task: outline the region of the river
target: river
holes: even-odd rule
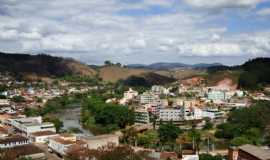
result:
[[[66,109],[58,115],[60,120],[63,122],[63,128],[64,130],[68,130],[70,128],[77,128],[81,130],[83,135],[86,136],[95,136],[88,130],[84,129],[81,125],[79,119],[80,121],[80,117],[81,109],[80,107],[76,107],[78,108]]]

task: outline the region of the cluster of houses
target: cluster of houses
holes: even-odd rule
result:
[[[171,92],[171,88],[166,88],[162,86],[154,85],[150,90],[140,94],[136,91],[130,88],[128,91],[124,92],[123,98],[119,100],[119,103],[124,105],[128,104],[133,103],[133,106],[136,106],[135,111],[135,121],[138,123],[148,124],[151,123],[151,119],[155,116],[155,120],[159,122],[164,121],[171,121],[175,123],[181,123],[185,121],[202,120],[207,118],[211,120],[224,120],[226,117],[226,109],[230,109],[240,107],[246,107],[250,104],[245,99],[246,92],[240,90],[220,89],[214,87],[194,88],[187,88],[182,85],[179,86],[178,95],[185,93],[192,93],[196,95],[189,97],[177,96],[177,93]]]
[[[44,122],[41,116],[33,117],[28,117],[23,114],[24,108],[42,106],[50,99],[67,94],[78,93],[83,93],[96,88],[97,87],[81,87],[83,86],[76,87],[66,84],[62,84],[51,86],[48,88],[40,86],[39,82],[27,83],[29,82],[18,82],[10,77],[0,75],[0,84],[7,86],[5,89],[0,91],[0,151],[12,155],[11,157],[15,159],[23,157],[28,157],[34,160],[48,159],[48,151],[53,152],[50,154],[56,154],[61,157],[63,157],[67,154],[72,151],[73,148],[82,148],[97,149],[100,147],[110,144],[119,145],[119,137],[116,135],[107,135],[88,137],[82,134],[75,134],[57,133],[54,124],[50,122]],[[15,102],[13,97],[18,97],[23,98],[23,101]]]
[[[31,157],[33,159],[46,159],[45,151],[40,149],[36,144],[42,144],[46,145],[48,150],[55,153],[60,156],[64,156],[70,152],[72,148],[80,147],[81,148],[97,149],[100,147],[105,146],[109,144],[119,145],[119,137],[116,135],[107,135],[88,137],[81,135],[70,134],[64,133],[61,134],[57,133],[53,123],[47,122],[43,122],[41,116],[35,117],[25,117],[21,116],[16,118],[9,118],[1,121],[0,130],[0,149],[5,150],[13,150],[14,154],[21,153],[17,156]],[[22,152],[27,150],[29,151],[22,154]]]

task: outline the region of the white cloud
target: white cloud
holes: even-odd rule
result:
[[[12,40],[17,39],[18,33],[18,31],[14,29],[9,29],[11,30],[4,30],[0,31],[0,39],[7,40]]]
[[[265,9],[260,9],[262,10],[257,11],[257,15],[264,16],[269,16],[270,14],[270,8],[263,8]]]
[[[143,0],[142,3],[128,3],[117,0],[108,0],[104,1],[96,0],[56,0],[47,0],[23,1],[19,0],[11,2],[7,0],[0,1],[0,5],[6,7],[8,15],[0,15],[0,46],[4,51],[45,52],[67,56],[68,55],[78,58],[85,62],[92,62],[101,61],[107,59],[118,60],[130,63],[147,63],[156,60],[164,61],[164,57],[175,61],[181,56],[202,56],[211,58],[213,56],[243,56],[247,57],[255,55],[269,55],[269,40],[270,34],[266,33],[258,35],[247,34],[243,35],[236,33],[232,35],[228,33],[229,29],[226,26],[213,23],[225,17],[194,12],[180,8],[164,14],[156,14],[144,16],[118,14],[124,10],[135,9],[144,11],[153,5],[157,5],[162,7],[173,8],[176,3],[181,3],[177,0]],[[214,9],[239,8],[249,8],[254,6],[260,1],[256,0],[211,0],[185,0],[185,3],[197,8]]]
[[[148,5],[158,5],[167,7],[173,5],[174,0],[145,0],[144,3]]]
[[[191,6],[196,8],[209,9],[213,9],[217,10],[221,9],[236,8],[249,8],[254,7],[259,3],[263,1],[261,0],[184,0],[185,3]]]
[[[180,45],[178,46],[179,52],[179,54],[187,56],[239,56],[242,54],[243,54],[241,47],[237,44],[231,43],[196,43],[194,44],[186,44]]]

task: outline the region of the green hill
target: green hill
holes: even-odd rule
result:
[[[61,77],[67,75],[74,75],[93,76],[96,74],[95,70],[91,69],[90,67],[72,59],[68,59],[59,57],[55,57],[47,55],[42,54],[38,55],[20,54],[11,53],[13,54],[1,53],[0,51],[0,72],[8,72],[16,76],[26,76],[49,77]]]

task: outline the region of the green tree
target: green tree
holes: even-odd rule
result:
[[[201,133],[197,130],[193,129],[189,131],[188,134],[189,137],[193,144],[193,149],[197,149],[195,150],[200,151],[200,144],[202,140],[201,137]]]
[[[138,135],[138,145],[141,145],[146,147],[150,147],[151,145],[155,145],[157,143],[158,139],[158,133],[154,130],[149,130],[143,133]]]
[[[243,137],[237,137],[233,139],[230,141],[230,145],[235,146],[240,146],[246,144],[252,144],[252,141],[247,138],[242,136]]]
[[[213,128],[213,123],[209,120],[211,119],[206,119],[206,122],[203,128],[205,130],[209,130]]]
[[[45,122],[49,122],[53,123],[55,127],[57,132],[59,132],[62,127],[63,127],[63,123],[60,119],[56,117],[50,117],[52,116],[48,117],[45,117],[44,120]]]
[[[213,156],[209,154],[200,154],[199,157],[200,160],[223,160],[223,157],[219,155]]]
[[[245,133],[244,131],[244,136],[251,141],[252,141],[253,144],[258,145],[262,142],[261,136],[262,138],[261,130],[260,130],[257,128],[252,128],[248,129]]]
[[[181,132],[182,134],[182,130],[171,122],[163,124],[160,124],[158,131],[158,135],[162,146],[163,145],[167,143],[171,144],[173,146],[175,142],[176,139]]]
[[[103,63],[108,66],[113,64],[112,63],[112,62],[108,60],[107,60]]]
[[[32,108],[25,108],[24,110],[24,114],[27,116],[31,116],[29,117],[34,116],[38,116],[40,113],[38,109]]]
[[[18,103],[25,102],[25,98],[21,96],[14,96],[11,100],[14,102]]]

